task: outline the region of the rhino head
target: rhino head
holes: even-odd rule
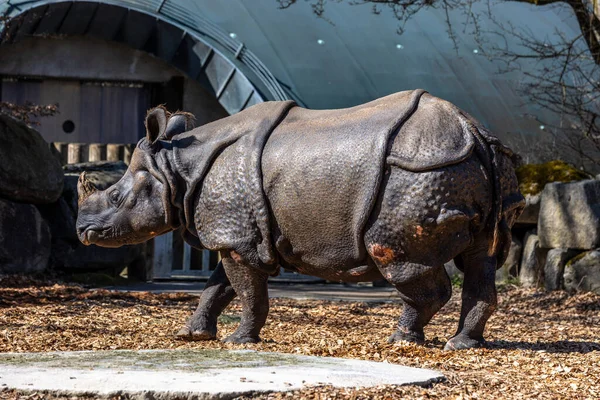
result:
[[[104,247],[119,247],[124,245],[141,243],[159,235],[175,229],[174,215],[170,202],[172,190],[156,159],[161,146],[159,141],[171,139],[173,135],[189,130],[193,122],[192,114],[182,113],[170,114],[161,106],[149,111],[146,118],[146,137],[141,139],[134,151],[127,171],[119,181],[102,192],[96,188],[83,171],[78,180],[78,216],[76,226],[78,238],[85,245],[93,244]]]

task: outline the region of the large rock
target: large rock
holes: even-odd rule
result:
[[[581,182],[569,183],[548,183],[542,193],[538,227],[540,246],[546,248],[566,248],[587,250],[600,247],[600,180],[586,180]]]
[[[566,263],[572,258],[577,255],[577,251],[566,249],[552,249],[548,251],[544,268],[544,276],[545,290],[550,291],[559,290],[563,289],[563,277]]]
[[[565,268],[564,277],[564,285],[566,290],[572,293],[579,291],[591,291],[600,294],[600,249],[587,252],[581,254],[568,262]]]
[[[34,130],[4,114],[0,114],[0,171],[0,197],[19,202],[38,204],[54,203],[60,196],[63,188],[63,173],[60,163],[52,154],[49,144],[45,142],[39,133]]]
[[[456,277],[463,277],[463,272],[458,269],[455,264],[453,260],[450,261],[444,265],[446,271],[449,277],[453,278]]]
[[[538,236],[534,230],[526,234],[524,240],[525,245],[524,248],[519,273],[519,280],[523,287],[535,287],[542,283],[542,268],[545,263],[545,253],[547,252],[540,248],[540,241]]]
[[[0,273],[30,273],[43,271],[48,265],[51,248],[50,229],[34,205],[17,203],[6,200],[0,199]]]
[[[513,235],[510,248],[509,253],[502,267],[496,271],[496,282],[505,282],[512,276],[516,276],[519,270],[519,266],[523,252],[523,245],[521,241]]]
[[[51,205],[38,206],[40,210],[50,225],[52,232],[52,264],[55,268],[68,270],[89,271],[111,268],[121,268],[127,265],[144,263],[146,245],[124,246],[120,248],[104,248],[93,245],[85,246],[80,242],[76,234],[75,226],[77,215],[77,181],[80,173],[86,171],[88,177],[100,190],[104,190],[119,180],[127,169],[127,165],[120,161],[118,162],[99,162],[64,165],[65,177],[65,183],[62,197],[56,202]]]

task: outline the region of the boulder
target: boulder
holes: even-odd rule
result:
[[[537,226],[540,209],[540,202],[541,198],[540,194],[525,194],[526,205],[522,213],[516,221],[516,225],[527,225],[531,226],[536,224]]]
[[[0,140],[2,144],[0,148],[0,197],[18,202],[38,204],[54,203],[60,196],[63,188],[63,173],[60,163],[51,152],[49,144],[42,138],[40,134],[23,123],[3,114],[0,114]]]
[[[587,250],[600,247],[600,180],[586,180],[572,183],[553,183],[547,184],[542,193],[538,227],[540,246],[546,248],[566,248]]]
[[[552,249],[548,251],[544,268],[544,276],[545,290],[550,291],[559,290],[563,289],[563,277],[566,263],[572,258],[577,255],[578,252],[574,250],[564,249]]]
[[[23,274],[40,272],[47,268],[51,249],[51,239],[49,227],[34,205],[17,203],[11,201],[0,199],[0,273],[16,273]]]
[[[444,266],[447,273],[450,278],[459,277],[463,278],[463,272],[458,269],[455,264],[453,260],[452,260],[447,263]]]
[[[519,266],[523,252],[523,245],[521,241],[517,238],[513,236],[508,256],[502,267],[497,270],[496,275],[496,282],[506,282],[510,276],[516,276],[519,270]]]
[[[52,236],[53,243],[59,240],[64,240],[73,242],[78,241],[75,224],[77,213],[77,207],[76,202],[74,208],[65,198],[63,195],[54,203],[50,204],[38,205],[37,208],[44,218],[50,227]]]
[[[537,287],[542,281],[542,268],[545,263],[545,253],[547,252],[540,248],[540,240],[535,230],[529,232],[525,234],[524,243],[525,243],[519,272],[519,280],[523,287]]]
[[[55,268],[73,271],[90,271],[113,268],[122,268],[133,263],[142,265],[145,255],[146,245],[126,246],[119,248],[104,248],[93,245],[85,246],[78,240],[75,227],[77,215],[77,181],[80,173],[86,171],[88,177],[100,190],[104,190],[119,180],[127,170],[127,165],[122,162],[110,162],[104,161],[67,165],[63,167],[65,174],[65,183],[62,197],[55,203],[38,207],[50,225],[52,233],[52,264]]]
[[[565,267],[564,278],[564,283],[565,289],[571,293],[579,291],[588,291],[600,294],[600,249],[589,251],[579,255],[568,262]]]

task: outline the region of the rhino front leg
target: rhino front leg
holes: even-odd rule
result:
[[[267,283],[268,279],[268,274],[252,266],[234,251],[229,252],[221,252],[223,265],[226,273],[234,290],[239,297],[242,304],[242,314],[240,324],[235,332],[224,340],[225,342],[240,343],[255,343],[260,341],[259,334],[266,321],[269,309],[269,303]]]
[[[184,327],[177,334],[178,337],[185,340],[209,340],[216,339],[217,329],[217,318],[230,303],[235,298],[236,294],[224,270],[222,262],[219,262],[206,284],[200,298],[199,305]]]
[[[456,265],[464,271],[461,314],[457,333],[445,345],[445,350],[453,350],[480,347],[485,343],[483,336],[486,323],[497,307],[497,294],[495,284],[495,275],[497,262],[495,255],[488,256],[488,239],[479,239],[473,246],[455,258]]]

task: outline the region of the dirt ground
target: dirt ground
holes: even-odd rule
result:
[[[442,351],[443,345],[456,329],[460,305],[460,290],[456,289],[451,301],[434,318],[426,330],[427,345],[387,344],[387,338],[393,331],[401,309],[400,304],[384,304],[272,299],[269,319],[262,333],[263,343],[247,345],[224,344],[218,341],[188,343],[177,340],[173,335],[195,308],[196,298],[183,294],[154,295],[146,293],[132,294],[86,289],[81,286],[11,278],[0,280],[0,352],[21,352],[67,350],[202,348],[243,348],[311,355],[365,359],[442,370],[448,380],[429,387],[381,387],[366,389],[311,388],[295,392],[265,394],[259,398],[330,399],[394,399],[398,398],[425,399],[600,399],[600,296],[588,293],[569,296],[563,292],[546,293],[509,286],[500,289],[498,309],[487,325],[488,348],[454,352]],[[234,330],[239,319],[240,305],[236,301],[220,319],[219,337],[223,337]],[[50,398],[42,393],[22,393],[0,389],[0,398],[13,400]]]

